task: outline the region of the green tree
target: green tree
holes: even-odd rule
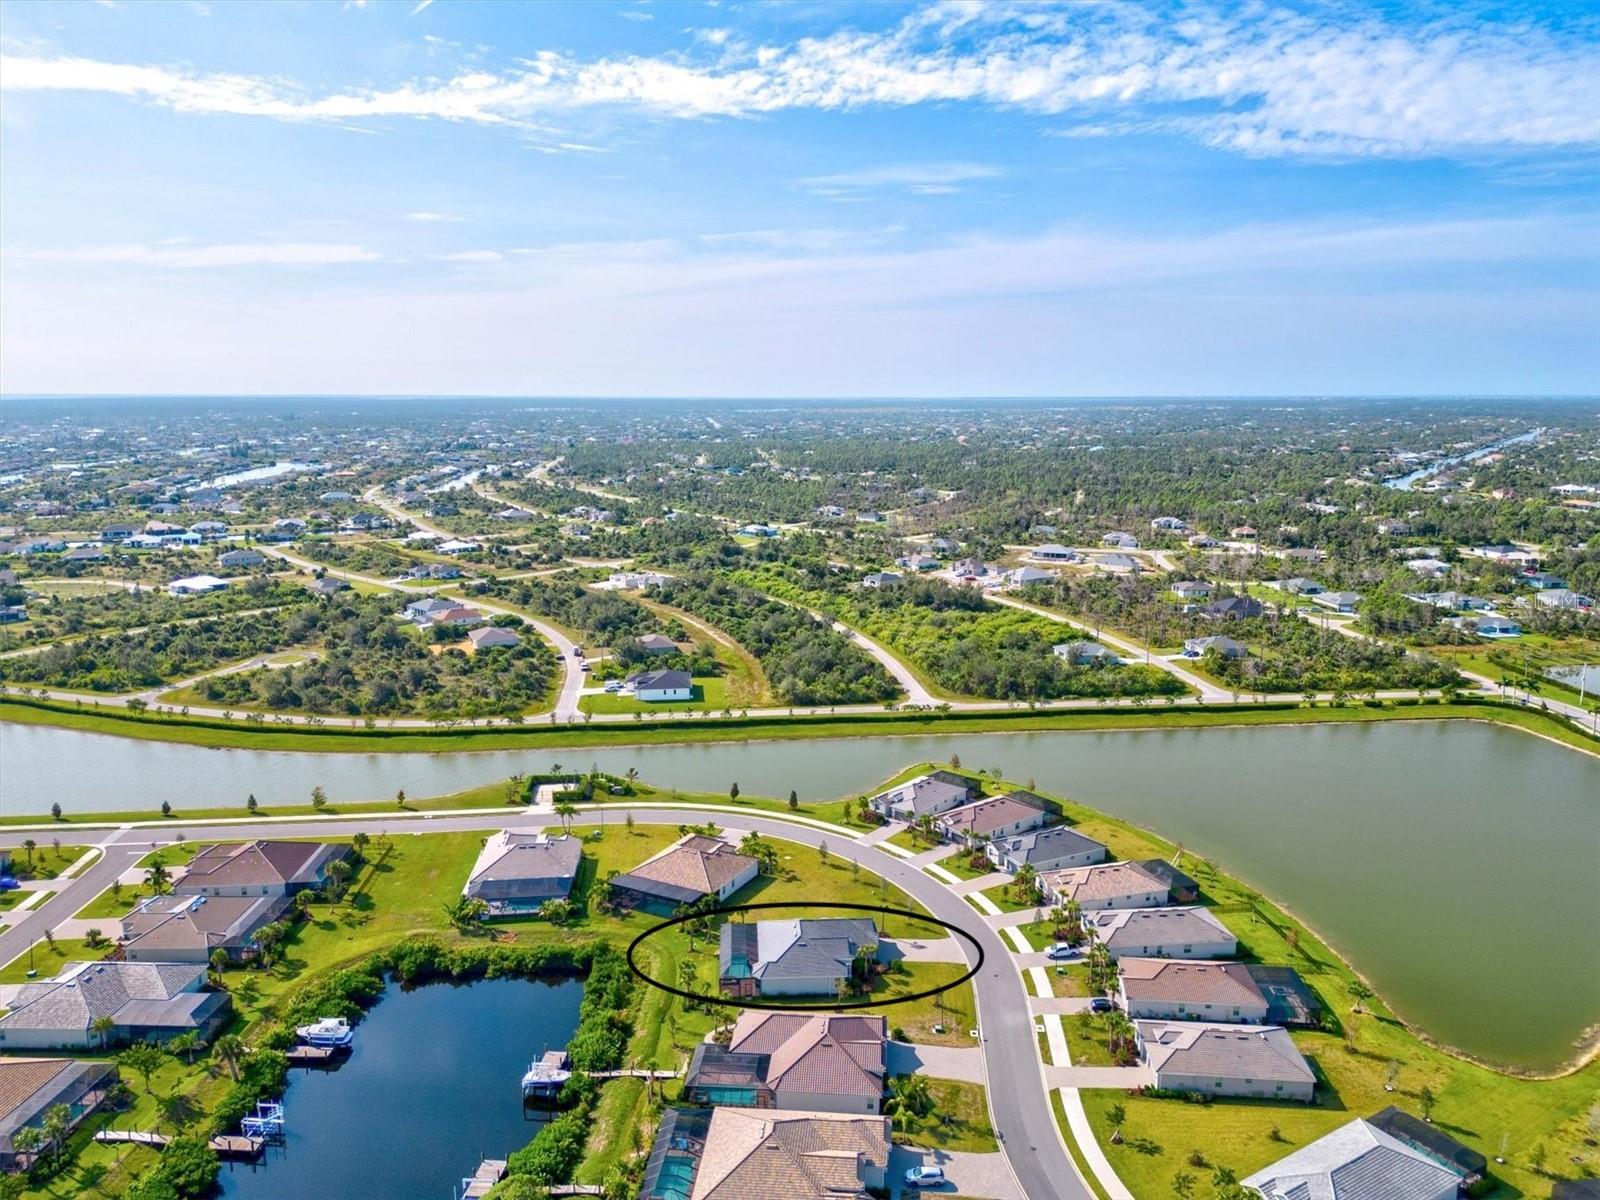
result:
[[[110,1016],[102,1015],[91,1022],[90,1031],[97,1039],[102,1049],[107,1046],[110,1033],[116,1028],[116,1022]]]
[[[119,1065],[137,1073],[143,1080],[146,1093],[151,1093],[153,1076],[164,1064],[167,1056],[158,1048],[148,1043],[138,1043],[124,1049],[118,1056]]]
[[[325,790],[319,785],[312,788],[311,799],[314,810],[319,811],[323,810],[327,803],[327,798]]]
[[[171,873],[162,861],[158,860],[147,869],[145,881],[153,896],[164,895],[171,885]]]
[[[240,1075],[240,1064],[244,1057],[245,1049],[242,1038],[234,1034],[223,1034],[216,1039],[211,1052],[213,1060],[225,1069],[233,1081],[238,1082]]]

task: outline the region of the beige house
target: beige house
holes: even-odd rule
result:
[[[1048,903],[1060,904],[1073,899],[1085,910],[1152,908],[1168,905],[1170,895],[1168,885],[1139,863],[1122,861],[1042,872],[1038,880]]]
[[[860,1014],[744,1011],[740,1015],[726,1051],[710,1042],[697,1046],[684,1082],[684,1103],[838,1113],[879,1113],[887,1075],[886,1017]]]
[[[719,902],[724,901],[756,877],[759,869],[759,860],[739,853],[729,844],[717,838],[699,834],[690,834],[631,870],[610,880],[610,888],[621,903],[668,911],[711,895]]]
[[[1130,1018],[1253,1024],[1265,1023],[1270,1004],[1245,964],[1208,961],[1184,961],[1164,959],[1128,958],[1119,963],[1119,993],[1122,1007]]]
[[[814,1112],[790,1112],[722,1107],[713,1109],[689,1200],[869,1200],[871,1191],[885,1188],[890,1148],[890,1122],[888,1117]]]
[[[1314,1098],[1316,1076],[1286,1030],[1277,1026],[1244,1027],[1190,1022],[1140,1021],[1135,1022],[1136,1043],[1159,1088],[1215,1096],[1309,1102]]]

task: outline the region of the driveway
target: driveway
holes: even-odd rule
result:
[[[955,885],[951,885],[951,890],[957,894],[963,896],[1009,882],[1012,877],[1004,872],[992,872],[986,875],[969,880],[964,880]]]
[[[1087,1012],[1091,1003],[1091,997],[1081,997],[1029,996],[1029,1010],[1036,1015],[1053,1013],[1066,1015]]]
[[[955,1047],[907,1043],[891,1041],[887,1048],[887,1062],[890,1075],[909,1074],[921,1074],[931,1078],[955,1080],[981,1084],[987,1083],[982,1050],[977,1047]]]
[[[1153,1073],[1148,1066],[1115,1067],[1095,1066],[1063,1066],[1049,1065],[1044,1068],[1048,1087],[1120,1089],[1127,1090],[1154,1085]]]
[[[891,1151],[889,1167],[890,1197],[955,1195],[986,1200],[1027,1200],[1007,1166],[1004,1154],[959,1152],[896,1146]],[[940,1166],[945,1171],[947,1182],[941,1189],[905,1189],[902,1182],[907,1169],[924,1165]]]
[[[886,963],[900,960],[928,962],[965,963],[964,941],[954,936],[936,938],[883,938],[880,942],[880,959]]]

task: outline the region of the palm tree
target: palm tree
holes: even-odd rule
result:
[[[35,1155],[46,1140],[46,1135],[42,1129],[37,1126],[27,1125],[17,1130],[12,1136],[13,1147],[19,1158]]]
[[[36,840],[29,838],[24,840],[21,844],[27,856],[27,862],[30,873],[33,868],[34,862],[34,852],[37,846]]]
[[[180,1054],[184,1057],[186,1065],[192,1065],[193,1055],[201,1044],[198,1032],[191,1030],[171,1038],[167,1044],[168,1051],[175,1055]]]
[[[563,800],[554,806],[555,813],[560,819],[564,833],[570,831],[570,822],[578,812],[577,806],[570,801]]]
[[[209,966],[217,984],[221,984],[224,971],[229,961],[227,951],[219,947],[212,952],[209,961]]]
[[[341,894],[352,873],[352,868],[349,862],[341,859],[329,863],[326,869],[326,874],[335,896]]]
[[[97,1018],[91,1023],[90,1030],[99,1040],[102,1050],[107,1045],[109,1034],[117,1027],[113,1018],[104,1015]]]
[[[242,1040],[238,1035],[225,1034],[217,1038],[212,1048],[212,1058],[227,1070],[233,1081],[237,1082],[239,1078],[239,1064],[244,1055],[245,1048]]]
[[[165,864],[158,859],[148,870],[146,874],[146,884],[150,888],[152,895],[158,896],[164,894],[171,884],[171,875]]]

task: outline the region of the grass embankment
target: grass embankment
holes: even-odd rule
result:
[[[50,842],[37,844],[31,849],[25,846],[14,847],[12,851],[12,868],[19,879],[30,880],[54,879],[60,876],[90,850],[89,846],[61,844],[53,838]]]
[[[0,984],[27,983],[30,968],[36,972],[35,979],[42,980],[52,979],[66,962],[99,960],[112,948],[108,941],[97,948],[90,947],[84,939],[58,938],[51,942],[40,940],[30,949],[0,969]]]
[[[932,1111],[925,1117],[910,1117],[906,1126],[895,1131],[895,1143],[950,1152],[992,1153],[998,1151],[999,1147],[988,1118],[986,1093],[982,1085],[964,1082],[932,1080],[929,1087],[933,1100]]]

